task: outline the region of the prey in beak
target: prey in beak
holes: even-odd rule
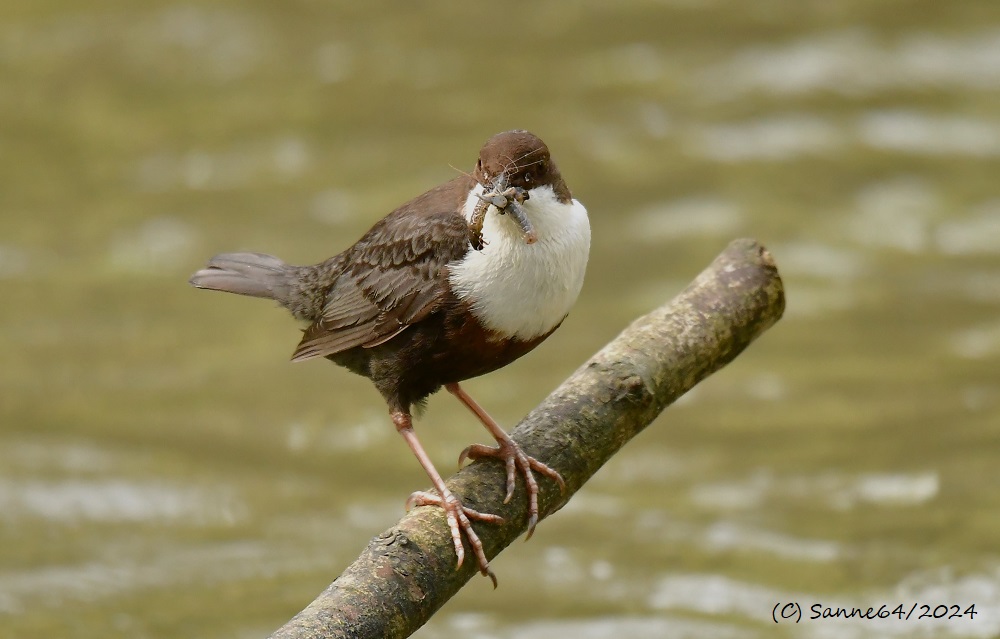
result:
[[[502,173],[495,181],[492,190],[475,195],[480,201],[474,210],[470,224],[470,242],[475,250],[482,250],[485,245],[482,235],[482,230],[486,214],[491,206],[495,208],[498,214],[503,215],[509,213],[522,229],[526,244],[534,244],[537,240],[537,234],[520,204],[529,199],[529,194],[527,190],[521,187],[513,186],[507,186],[507,177]]]

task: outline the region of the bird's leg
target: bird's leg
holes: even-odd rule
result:
[[[507,474],[507,492],[503,503],[508,503],[512,497],[515,489],[517,471],[521,472],[525,480],[529,503],[529,513],[527,538],[531,537],[539,518],[538,495],[539,488],[533,472],[538,472],[554,480],[559,486],[561,491],[565,491],[565,482],[557,471],[538,460],[526,454],[523,450],[457,383],[445,385],[446,390],[455,396],[476,415],[497,441],[498,447],[491,447],[479,444],[470,445],[460,455],[459,464],[466,459],[476,459],[486,457],[496,457],[505,461]]]
[[[413,429],[411,415],[403,412],[392,412],[392,420],[397,430],[402,436],[432,482],[438,494],[421,491],[413,493],[406,502],[407,510],[413,506],[436,505],[444,510],[457,556],[456,570],[462,566],[465,554],[462,533],[467,537],[479,564],[479,569],[482,574],[491,578],[495,588],[497,581],[491,570],[481,542],[471,525],[472,519],[497,524],[503,523],[503,519],[496,515],[482,513],[463,506],[458,498],[449,490],[420,443]]]

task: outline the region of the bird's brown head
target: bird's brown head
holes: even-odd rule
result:
[[[482,147],[473,175],[474,179],[486,188],[501,191],[510,186],[522,188],[529,192],[535,188],[550,186],[560,202],[569,203],[572,199],[571,193],[551,157],[548,148],[540,138],[525,130],[513,130],[494,135]]]

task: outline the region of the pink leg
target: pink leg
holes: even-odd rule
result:
[[[504,503],[508,503],[512,497],[516,484],[516,474],[519,470],[525,479],[529,502],[529,513],[527,538],[531,537],[539,518],[538,495],[539,488],[533,471],[538,472],[557,482],[561,490],[565,491],[565,482],[557,471],[536,459],[527,455],[485,411],[482,407],[471,398],[458,384],[445,384],[446,390],[455,396],[476,415],[498,443],[498,447],[490,447],[478,444],[471,445],[462,452],[459,461],[460,465],[465,459],[476,459],[486,457],[496,457],[505,461],[507,473],[507,491]]]
[[[481,513],[463,506],[459,500],[447,487],[418,440],[412,426],[412,418],[408,413],[394,412],[392,418],[394,424],[431,480],[438,494],[421,491],[415,492],[406,501],[407,510],[414,506],[435,505],[443,509],[449,526],[457,557],[456,570],[462,566],[465,554],[462,533],[467,537],[479,564],[479,569],[482,574],[491,578],[495,588],[497,582],[495,576],[490,569],[481,541],[473,529],[471,519],[497,524],[503,523],[503,519],[496,515]]]

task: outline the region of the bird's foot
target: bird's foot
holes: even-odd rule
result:
[[[508,503],[512,498],[516,484],[516,475],[518,470],[524,477],[528,495],[528,526],[526,540],[531,538],[539,518],[538,494],[539,488],[534,473],[537,472],[550,478],[558,484],[563,493],[567,488],[561,475],[555,470],[537,459],[526,454],[520,446],[507,436],[505,439],[498,438],[498,445],[494,447],[474,443],[462,451],[459,458],[459,466],[467,459],[474,460],[489,457],[499,458],[505,462],[507,474],[507,491],[504,503]]]
[[[456,570],[462,566],[465,555],[462,533],[467,538],[477,559],[481,574],[490,578],[495,589],[498,581],[490,568],[480,539],[472,527],[472,520],[495,524],[503,524],[503,518],[497,515],[479,512],[464,506],[454,494],[446,490],[443,496],[433,492],[420,491],[412,493],[406,503],[407,511],[415,506],[434,505],[444,509],[457,557]]]

